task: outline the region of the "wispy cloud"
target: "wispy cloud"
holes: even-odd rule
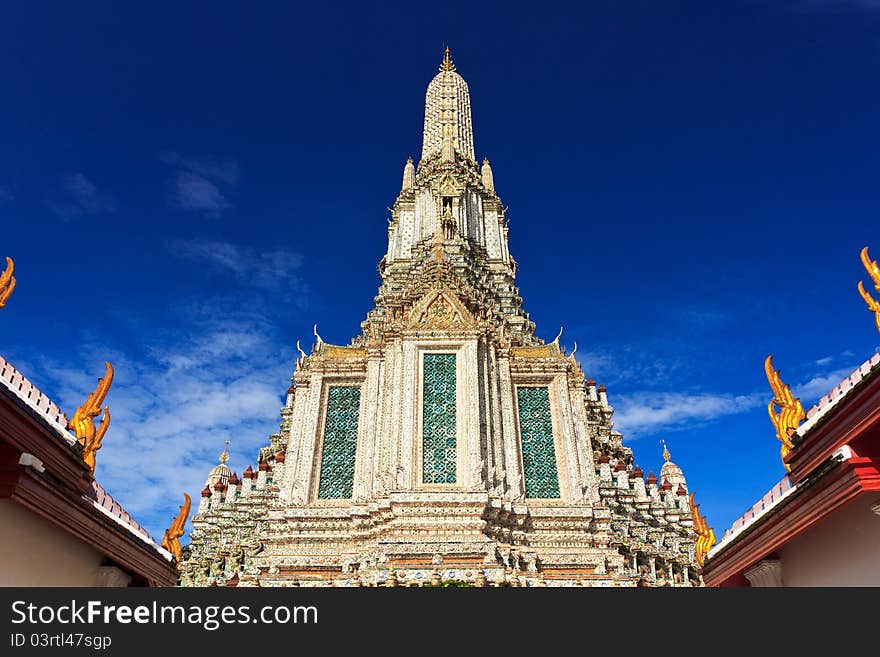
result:
[[[641,391],[612,396],[610,400],[615,409],[614,419],[615,427],[631,440],[661,432],[693,429],[723,418],[749,412],[765,407],[772,397],[769,387],[746,394],[734,394],[718,392],[669,392]],[[805,409],[830,390],[853,371],[857,365],[849,364],[811,375],[800,383],[791,383],[792,394],[801,399]],[[852,352],[845,352],[837,356],[827,356],[810,365],[815,369],[815,365],[823,366],[836,361],[845,361],[852,356]]]
[[[690,428],[728,416],[747,412],[766,404],[766,395],[755,393],[744,395],[737,395],[720,393],[652,392],[638,392],[630,394],[625,394],[611,400],[615,409],[614,420],[615,428],[621,431],[630,440],[663,431],[669,431]]]
[[[301,276],[303,260],[299,253],[268,251],[223,242],[195,240],[175,243],[177,253],[227,278],[214,295],[170,298],[162,317],[140,322],[137,309],[129,309],[111,333],[96,326],[91,334],[80,336],[80,345],[75,354],[53,359],[40,350],[23,356],[30,364],[26,374],[70,414],[94,387],[106,359],[114,365],[115,378],[107,400],[112,416],[111,427],[98,454],[96,476],[112,495],[158,539],[176,512],[185,490],[198,502],[198,496],[227,439],[231,440],[229,466],[241,473],[280,424],[279,414],[295,363],[294,341],[275,323],[280,286],[300,291],[291,302],[302,308],[309,302]]]
[[[301,306],[305,303],[308,290],[302,278],[303,257],[299,253],[283,249],[260,251],[250,247],[217,240],[178,240],[170,244],[171,251],[180,257],[207,265],[217,272],[231,274],[242,284],[252,288],[277,291],[296,300],[297,304]]]
[[[116,199],[111,195],[100,190],[97,185],[82,173],[78,172],[62,176],[61,183],[62,194],[60,198],[46,202],[48,207],[59,217],[65,220],[69,220],[84,215],[94,215],[117,212],[118,207]]]
[[[856,366],[850,367],[841,367],[823,375],[818,375],[799,385],[793,387],[792,391],[795,396],[802,399],[805,407],[814,402],[827,393],[834,387],[840,383],[842,379],[850,375]]]
[[[51,381],[56,399],[70,414],[94,386],[104,358],[114,363],[115,379],[107,399],[112,415],[111,427],[98,454],[97,479],[158,539],[187,491],[196,502],[209,470],[216,464],[225,440],[231,440],[229,465],[240,472],[254,459],[257,450],[279,426],[278,415],[293,367],[293,348],[279,338],[276,328],[263,315],[205,310],[200,316],[189,318],[185,329],[166,336],[152,336],[143,354],[133,355],[110,342],[97,340],[85,342],[80,349],[80,367],[43,360],[41,364],[42,377]]]
[[[219,160],[212,158],[188,158],[174,152],[163,152],[158,155],[160,161],[174,169],[170,183],[169,201],[176,207],[212,218],[217,218],[231,208],[230,196],[234,193],[238,186],[240,178],[240,169],[238,163],[232,160]]]
[[[594,377],[598,381],[612,386],[627,382],[637,382],[649,380],[655,382],[667,381],[684,367],[678,356],[662,356],[656,353],[652,354],[649,350],[643,350],[631,345],[622,345],[612,352],[604,350],[594,350],[583,353],[579,352],[576,357],[586,375]]]

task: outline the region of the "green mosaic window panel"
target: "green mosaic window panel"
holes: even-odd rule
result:
[[[424,354],[423,369],[423,482],[448,484],[456,482],[456,354],[432,354]]]
[[[552,426],[552,421],[548,387],[519,387],[517,389],[526,495],[527,498],[559,498],[560,494]]]
[[[360,388],[355,386],[347,387],[333,386],[329,388],[325,422],[318,497],[322,499],[348,499],[352,497],[360,399]]]

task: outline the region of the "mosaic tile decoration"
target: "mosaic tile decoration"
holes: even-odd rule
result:
[[[325,421],[318,497],[322,499],[348,499],[352,497],[360,399],[360,386],[332,386],[329,388]]]
[[[456,483],[456,355],[426,353],[424,357],[423,380],[423,483]]]
[[[526,498],[559,498],[560,494],[553,434],[551,412],[548,387],[518,387],[517,391],[526,493]]]

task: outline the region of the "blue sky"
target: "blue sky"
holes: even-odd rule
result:
[[[196,497],[226,438],[232,440],[230,465],[241,473],[276,426],[299,340],[310,345],[313,322],[328,342],[343,344],[355,335],[380,282],[375,268],[385,250],[387,209],[396,196],[405,159],[420,153],[424,93],[447,43],[471,90],[477,157],[489,157],[510,221],[510,243],[526,308],[547,341],[564,325],[563,344],[577,342],[584,371],[607,385],[617,424],[645,471],[661,466],[659,440],[664,437],[718,535],[784,474],[766,409],[769,393],[761,364],[769,352],[806,407],[878,349],[880,336],[855,287],[863,272],[857,254],[866,243],[880,257],[880,86],[880,2],[869,0],[743,0],[739,2],[608,2],[548,6],[447,2],[344,6],[152,2],[139,8],[111,3],[6,3],[0,19],[0,254],[14,256],[19,286],[0,316],[0,352],[71,414],[112,360],[117,377],[108,399],[114,420],[98,457],[97,477],[159,538],[186,490]]]

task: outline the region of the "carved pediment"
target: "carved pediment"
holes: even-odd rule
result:
[[[456,181],[450,174],[446,174],[440,181],[439,185],[439,189],[441,196],[457,196],[460,190]]]
[[[448,288],[444,287],[429,292],[420,299],[410,311],[408,325],[412,327],[439,328],[464,328],[476,324],[475,318],[456,295]]]

